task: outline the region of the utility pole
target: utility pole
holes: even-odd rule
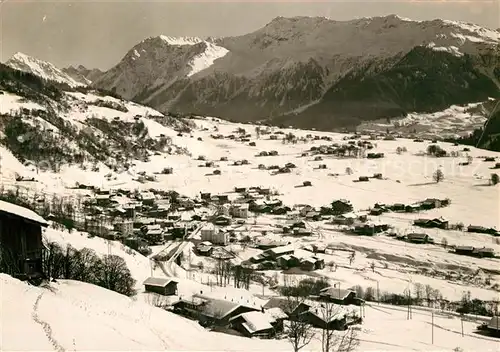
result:
[[[431,343],[434,344],[434,308],[432,308],[431,315],[431,328],[432,338]]]
[[[460,314],[461,320],[461,333],[462,337],[464,337],[463,322],[463,313]]]
[[[379,306],[380,304],[380,293],[379,286],[379,282],[377,279],[377,300]]]

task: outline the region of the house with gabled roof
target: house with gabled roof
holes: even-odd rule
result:
[[[230,319],[231,327],[242,334],[247,337],[252,337],[271,338],[275,333],[273,324],[274,320],[271,316],[263,312],[259,311],[251,311],[236,316]]]
[[[259,310],[256,308],[225,300],[212,298],[200,294],[196,294],[188,299],[182,299],[172,304],[174,311],[179,314],[197,319],[202,325],[207,326],[213,325],[220,326],[229,326],[231,318],[247,312],[255,311]]]
[[[157,293],[166,296],[172,295],[176,295],[178,291],[177,290],[178,280],[171,278],[162,278],[150,277],[143,282],[146,292]]]

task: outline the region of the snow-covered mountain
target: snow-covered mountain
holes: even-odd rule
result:
[[[81,84],[89,85],[100,76],[103,72],[98,69],[88,69],[82,65],[72,66],[62,69],[63,72],[67,74],[71,77],[78,82],[83,83]]]
[[[196,38],[176,39],[163,36],[148,39],[135,46],[117,65],[93,83],[108,90],[114,89],[125,97],[150,104],[158,109],[211,115],[239,121],[249,121],[271,119],[271,123],[328,129],[339,126],[357,124],[359,120],[365,120],[406,115],[410,111],[429,112],[444,110],[452,105],[483,101],[499,95],[500,80],[498,48],[500,33],[476,25],[443,20],[413,21],[393,15],[384,17],[364,18],[347,21],[336,21],[318,17],[277,18],[255,32],[240,36],[204,41]],[[202,70],[193,70],[197,62],[205,62]],[[197,60],[202,55],[206,58]]]
[[[75,87],[88,85],[89,82],[81,82],[76,80],[72,77],[55,66],[51,63],[29,56],[20,52],[18,52],[11,57],[6,63],[6,65],[18,70],[31,73],[40,77],[41,78],[52,81],[65,84],[71,87]]]
[[[173,38],[175,37],[161,36],[148,38],[132,48],[125,56],[119,64],[99,77],[94,83],[97,87],[108,87],[115,90],[119,94],[127,99],[152,100],[165,89],[177,81],[189,78],[213,65],[216,60],[226,56],[228,50],[215,44],[210,40],[203,40],[199,38],[191,37]],[[147,99],[140,99],[142,95]]]

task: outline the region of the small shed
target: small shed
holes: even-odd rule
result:
[[[155,293],[166,296],[175,295],[178,293],[177,287],[178,283],[175,279],[169,278],[160,278],[150,277],[144,281],[143,285],[145,286],[145,291]]]
[[[412,243],[421,243],[419,244],[428,243],[429,241],[429,237],[427,234],[423,233],[411,233],[407,235],[407,240]]]

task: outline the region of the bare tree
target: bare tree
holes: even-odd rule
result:
[[[299,314],[293,314],[296,309],[303,301],[303,299],[299,297],[288,296],[286,299],[286,308],[285,310],[291,314],[290,319],[285,330],[285,334],[287,339],[291,344],[294,352],[297,352],[309,344],[314,337],[315,333],[313,327],[308,322],[304,320],[303,315]]]
[[[352,352],[359,344],[356,331],[354,329],[348,328],[342,331],[337,331],[332,328],[331,323],[338,319],[342,318],[342,313],[339,306],[329,302],[324,302],[321,306],[321,319],[327,324],[323,327],[321,336],[322,352]]]

